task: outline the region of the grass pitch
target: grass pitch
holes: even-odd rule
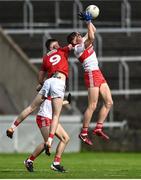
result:
[[[26,154],[0,154],[0,178],[6,178],[4,179],[12,178],[16,179],[16,178],[20,179],[20,178],[24,179],[28,178],[28,179],[32,178],[33,179],[37,178],[40,179],[44,178],[49,179],[49,178],[58,179],[62,178],[66,179],[81,178],[81,179],[86,178],[92,178],[90,179],[101,178],[107,179],[114,178],[118,179],[120,178],[124,179],[129,178],[127,179],[134,178],[140,178],[141,180],[141,153],[108,153],[89,152],[85,153],[74,153],[64,154],[62,163],[64,166],[68,171],[68,173],[60,173],[50,170],[50,165],[53,159],[53,155],[52,154],[49,158],[44,154],[43,154],[36,159],[34,164],[34,168],[35,172],[31,173],[26,170],[23,164],[23,161],[29,156]]]

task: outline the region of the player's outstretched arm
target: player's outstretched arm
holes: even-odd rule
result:
[[[95,37],[94,33],[95,33],[93,24],[91,22],[87,22],[88,36],[87,40],[83,43],[85,43],[85,47],[89,47],[93,42]]]
[[[86,22],[88,31],[86,36],[84,40],[85,48],[89,47],[93,42],[95,37],[94,34],[96,32],[96,28],[94,26],[91,21],[93,19],[91,14],[88,12],[83,12],[82,14],[82,12],[78,14],[81,21],[82,20]]]

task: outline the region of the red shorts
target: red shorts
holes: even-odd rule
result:
[[[106,83],[106,81],[103,75],[100,70],[93,70],[95,71],[85,72],[84,74],[85,84],[87,88],[92,87],[99,87],[102,85],[100,84]]]
[[[51,125],[52,120],[46,117],[40,116],[37,115],[36,118],[36,122],[39,128],[46,127]]]

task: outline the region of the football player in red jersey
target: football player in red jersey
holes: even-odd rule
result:
[[[26,108],[22,111],[16,119],[12,126],[13,131],[29,114],[30,114],[41,105],[48,96],[51,96],[52,108],[53,109],[52,116],[52,122],[49,137],[48,139],[46,148],[50,148],[53,140],[54,135],[56,131],[58,125],[60,113],[62,108],[63,101],[65,90],[66,84],[66,80],[68,77],[68,55],[72,47],[71,43],[70,45],[64,47],[60,47],[59,42],[55,39],[48,39],[46,43],[46,47],[49,51],[43,58],[43,62],[41,68],[39,72],[39,83],[40,83],[42,87],[41,89],[31,104]],[[11,128],[10,128],[8,129],[7,130],[7,136],[9,136],[10,138]],[[45,80],[46,74],[47,73],[48,80]]]
[[[108,85],[102,73],[99,68],[97,59],[96,54],[93,48],[93,44],[95,36],[96,29],[92,22],[91,23],[92,17],[88,12],[83,12],[85,13],[80,13],[80,16],[81,20],[85,20],[86,22],[88,31],[85,37],[83,38],[80,33],[76,32],[69,34],[67,38],[68,42],[72,44],[74,48],[74,53],[77,58],[83,66],[84,70],[84,76],[85,84],[88,89],[88,106],[84,114],[83,122],[83,126],[80,134],[79,135],[80,139],[84,142],[90,145],[92,145],[92,143],[88,136],[88,132],[89,124],[91,120],[93,113],[95,110],[97,106],[99,96],[100,94],[103,100],[103,105],[100,110],[99,115],[97,122],[97,124],[93,131],[93,134],[100,136],[105,139],[109,139],[109,137],[103,132],[102,127],[103,129],[103,124],[109,112],[111,107],[113,104],[113,102],[110,90]]]

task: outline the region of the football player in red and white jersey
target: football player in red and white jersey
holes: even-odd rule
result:
[[[41,133],[44,140],[44,142],[38,145],[34,151],[24,162],[25,166],[29,172],[33,172],[34,171],[33,164],[34,160],[45,150],[48,150],[44,152],[46,153],[49,157],[50,153],[49,149],[46,149],[45,146],[45,142],[47,141],[49,133],[49,129],[52,122],[52,110],[51,99],[49,96],[41,105],[37,114],[36,118],[36,122],[39,128]],[[60,140],[58,145],[56,149],[56,153],[55,154],[53,163],[51,165],[51,169],[60,172],[66,172],[66,171],[62,165],[61,167],[62,154],[64,151],[69,140],[69,136],[61,124],[62,123],[59,123],[55,134],[58,139]],[[67,99],[63,101],[63,105],[67,105],[71,103],[71,95],[69,92]],[[12,128],[10,132],[13,132],[10,137],[12,138],[14,132]]]
[[[41,105],[36,117],[36,122],[39,128],[41,133],[44,140],[44,142],[38,145],[34,151],[24,162],[25,166],[29,172],[33,172],[34,171],[33,167],[33,163],[36,158],[43,152],[45,148],[44,146],[46,141],[47,141],[49,133],[49,129],[52,122],[52,110],[51,99],[49,96]],[[60,172],[66,172],[66,171],[63,166],[61,166],[62,153],[63,153],[67,144],[69,140],[69,136],[60,123],[59,123],[55,134],[60,141],[56,149],[56,151],[53,163],[51,165],[51,169]],[[65,100],[63,101],[63,105],[66,105],[71,103],[71,94],[69,94],[67,100]],[[50,151],[46,151],[46,155],[50,155]]]
[[[100,136],[105,139],[109,139],[109,137],[103,132],[102,127],[103,129],[103,124],[108,114],[113,103],[113,102],[110,90],[108,85],[100,69],[99,70],[98,62],[95,51],[93,47],[93,43],[95,38],[96,29],[92,22],[91,23],[92,17],[89,13],[85,12],[80,14],[81,19],[86,21],[88,31],[87,32],[86,36],[83,38],[79,32],[74,32],[68,35],[67,39],[69,44],[70,42],[73,46],[74,52],[75,55],[82,65],[84,69],[84,76],[85,84],[88,90],[88,106],[84,114],[83,123],[83,127],[79,136],[82,141],[90,145],[92,145],[92,141],[89,139],[88,135],[88,131],[90,120],[91,122],[92,115],[95,110],[97,106],[99,95],[99,94],[102,96],[103,100],[103,105],[100,110],[97,122],[97,124],[93,131],[93,134]]]
[[[71,43],[68,46],[61,48],[58,41],[55,39],[48,39],[46,43],[46,48],[50,51],[43,57],[43,61],[39,75],[39,83],[40,83],[42,87],[41,89],[31,104],[21,112],[15,121],[12,126],[13,131],[25,118],[41,105],[48,96],[51,96],[52,108],[53,108],[52,117],[52,122],[49,137],[47,143],[47,148],[51,147],[52,141],[58,125],[60,113],[62,108],[62,106],[65,90],[66,84],[66,80],[68,77],[68,55],[72,47]],[[11,128],[7,129],[7,136],[11,137],[10,136],[10,134],[12,134]],[[48,78],[49,79],[45,80],[46,74],[47,72]]]

